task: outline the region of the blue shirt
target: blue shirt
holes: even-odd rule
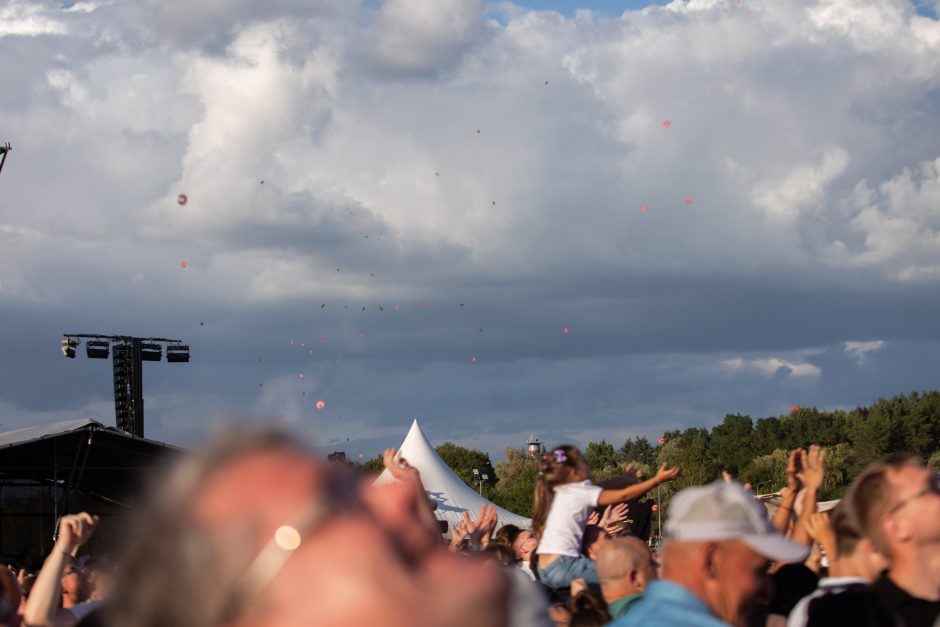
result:
[[[650,583],[642,600],[631,607],[629,611],[620,618],[610,623],[608,627],[729,627],[726,623],[715,617],[701,600],[683,587],[668,581],[658,580]]]

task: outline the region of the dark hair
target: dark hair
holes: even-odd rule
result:
[[[543,454],[540,460],[538,477],[534,492],[533,530],[540,538],[543,534],[545,523],[553,501],[555,487],[571,482],[572,475],[584,461],[584,457],[578,448],[570,445],[560,445]]]
[[[496,542],[491,542],[484,551],[494,556],[499,562],[505,566],[516,563],[518,559],[510,546]]]
[[[512,524],[506,524],[499,529],[495,534],[493,538],[495,541],[511,547],[523,530],[517,526]]]
[[[606,604],[589,591],[582,591],[570,600],[569,605],[572,612],[570,627],[601,627],[607,624],[611,621],[611,616],[606,608]]]
[[[586,525],[582,539],[582,553],[587,556],[589,549],[603,537],[609,537],[609,533],[598,525]]]

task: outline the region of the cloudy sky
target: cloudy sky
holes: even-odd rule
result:
[[[13,146],[0,177],[0,421],[5,429],[86,416],[114,424],[110,362],[60,355],[62,333],[100,333],[179,338],[193,347],[191,364],[144,364],[147,436],[189,446],[228,424],[251,421],[291,425],[328,448],[369,456],[399,442],[415,417],[435,443],[450,440],[498,453],[534,432],[548,443],[659,434],[666,428],[713,425],[729,412],[781,416],[794,404],[831,409],[867,404],[881,397],[940,385],[940,23],[933,0],[676,0],[671,3],[447,0],[86,0],[71,2],[0,0],[0,140]]]

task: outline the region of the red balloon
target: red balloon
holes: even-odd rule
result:
[[[790,406],[790,413],[795,413],[799,411],[800,410],[800,406],[795,404]]]
[[[184,205],[188,202],[188,198],[186,194],[179,194],[177,200],[179,205]]]
[[[326,405],[324,401],[322,400],[318,400],[315,405],[315,406],[317,410],[322,410],[324,409]]]
[[[658,511],[659,507],[657,504],[653,504],[651,508],[651,511],[655,512]]]
[[[661,437],[659,440],[659,445],[663,445],[666,443],[666,439],[665,437]]]
[[[183,268],[186,268],[188,265],[189,264],[185,261],[181,261],[180,265],[182,269]]]

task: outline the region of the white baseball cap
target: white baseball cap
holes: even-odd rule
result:
[[[789,540],[779,533],[768,517],[766,508],[755,499],[751,493],[735,482],[716,481],[704,486],[686,488],[673,497],[669,506],[669,517],[665,525],[666,538],[678,541],[705,541],[740,540],[762,556],[777,562],[793,562],[805,560],[810,548]]]

